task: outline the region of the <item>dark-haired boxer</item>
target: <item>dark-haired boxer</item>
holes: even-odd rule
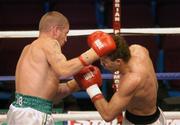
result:
[[[74,76],[77,81],[82,88],[85,89],[91,98],[96,108],[102,117],[106,121],[111,121],[116,118],[117,118],[120,113],[125,110],[125,115],[122,121],[122,125],[166,125],[166,120],[161,109],[157,106],[156,102],[157,98],[158,82],[156,76],[151,59],[150,58],[148,50],[144,47],[140,45],[135,44],[130,46],[127,45],[125,39],[120,36],[121,35],[117,35],[113,37],[116,44],[117,49],[112,52],[106,56],[101,57],[101,64],[108,70],[115,74],[114,76],[115,82],[118,86],[117,85],[117,90],[113,95],[109,102],[107,102],[98,86],[102,84],[101,76],[96,67],[86,67],[82,69],[79,73]],[[91,73],[93,75],[87,75]]]

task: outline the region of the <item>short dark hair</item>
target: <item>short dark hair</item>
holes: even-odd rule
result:
[[[119,35],[121,34],[115,34],[117,35],[112,35],[113,38],[116,44],[116,49],[114,51],[107,55],[107,57],[108,57],[113,61],[114,61],[119,58],[123,59],[123,61],[128,62],[131,56],[130,53],[129,47],[125,39],[121,36]]]

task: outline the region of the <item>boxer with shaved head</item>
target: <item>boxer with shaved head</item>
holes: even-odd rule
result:
[[[111,36],[103,32],[99,31],[94,32],[88,36],[87,41],[90,47],[90,49],[83,53],[78,57],[74,58],[68,61],[65,56],[61,51],[61,47],[67,42],[67,35],[69,31],[69,23],[67,18],[61,13],[56,11],[51,11],[53,12],[48,12],[44,15],[42,17],[39,24],[39,37],[30,44],[25,46],[18,61],[16,68],[16,75],[15,73],[16,80],[16,84],[15,101],[11,104],[7,115],[7,119],[8,125],[53,125],[54,121],[51,115],[53,103],[57,103],[61,99],[66,96],[74,92],[79,90],[79,87],[75,80],[71,80],[63,84],[60,78],[66,78],[71,76],[80,71],[83,67],[88,65],[108,53],[112,51],[116,48],[114,41]]]

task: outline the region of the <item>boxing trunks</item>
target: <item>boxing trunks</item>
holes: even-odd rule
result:
[[[135,115],[131,113],[126,110],[124,119],[123,120],[123,124],[121,125],[166,125],[166,120],[164,115],[163,114],[163,113],[160,108],[157,108],[156,112],[153,114],[149,116],[141,116]]]
[[[30,96],[17,93],[16,93],[15,97],[15,101],[10,105],[9,110],[7,114],[7,124],[10,125],[54,125],[54,121],[51,114],[52,112],[52,102],[41,98],[37,97]]]

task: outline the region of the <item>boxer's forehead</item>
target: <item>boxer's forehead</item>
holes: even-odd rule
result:
[[[105,62],[111,61],[110,60],[110,58],[106,56],[104,56],[100,58],[100,61]]]
[[[103,57],[101,57],[100,60],[101,65],[105,67],[108,66],[106,65],[111,63],[111,62],[110,58],[109,58],[105,56]]]

